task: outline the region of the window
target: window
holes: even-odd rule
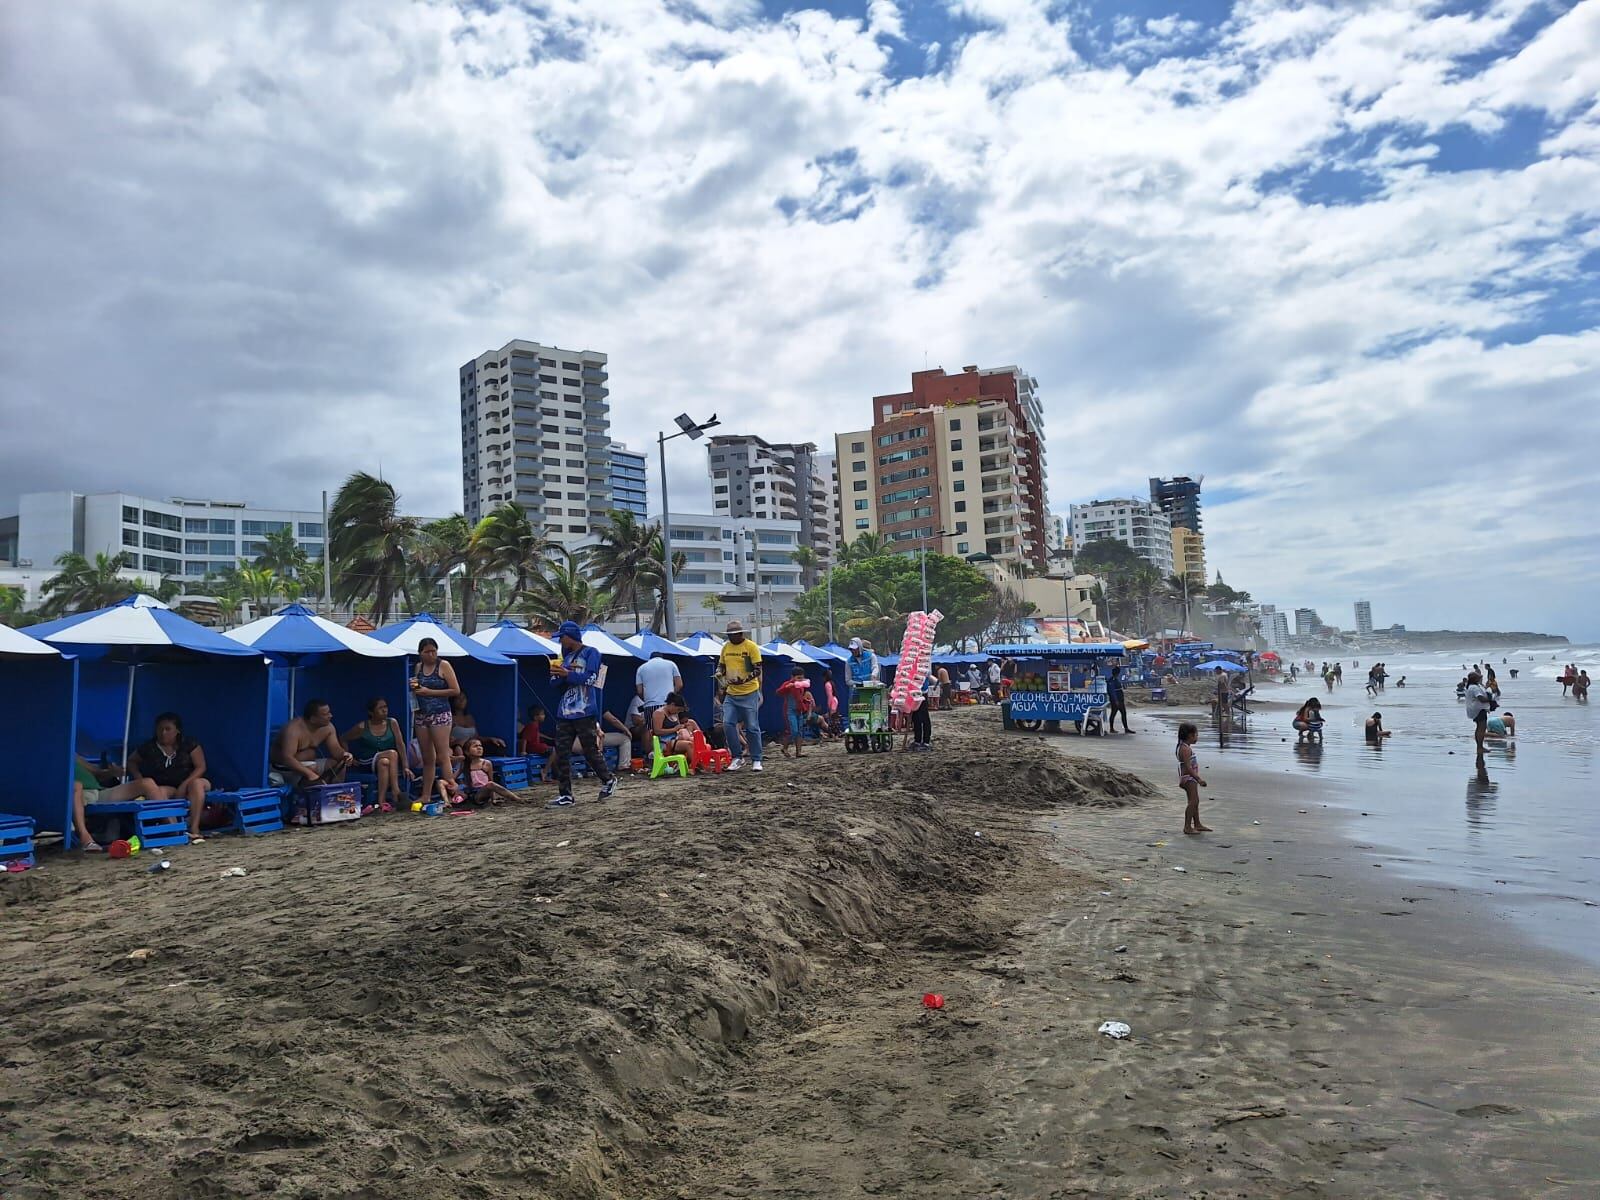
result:
[[[955,501],[953,505],[953,510],[957,512],[966,512],[966,503],[963,499],[962,501]]]
[[[137,547],[139,544],[139,534],[137,530],[129,529],[124,528],[122,532],[122,544],[126,546],[132,546]]]
[[[208,521],[204,518],[187,518],[185,522],[184,532],[189,533],[204,533],[208,532]]]
[[[145,525],[157,528],[181,532],[182,528],[182,521],[178,516],[160,513],[145,509],[143,516]]]
[[[175,553],[182,553],[182,539],[154,533],[146,532],[143,536],[143,548]]]
[[[964,492],[965,488],[964,481],[957,480],[952,485],[952,490],[955,492]]]
[[[562,369],[575,371],[580,369],[579,364],[576,362],[563,361],[561,364]]]
[[[917,426],[910,429],[880,436],[877,440],[877,446],[882,447],[898,444],[903,441],[926,437],[926,426]]]
[[[881,503],[886,505],[923,498],[931,494],[931,486],[922,486],[915,488],[902,490],[884,495],[881,499]]]
[[[967,530],[967,522],[957,522],[953,531],[957,535],[964,534]]]
[[[181,562],[175,559],[147,554],[143,556],[143,568],[148,571],[157,572],[164,575],[171,574],[178,574],[182,568]]]
[[[291,522],[283,521],[246,520],[241,522],[242,528],[241,532],[245,536],[263,537],[267,534],[289,530]]]
[[[852,472],[864,472],[866,468],[866,464],[865,460],[858,460],[852,463]]]
[[[540,380],[542,383],[557,384],[557,377],[553,375],[544,375],[540,374]],[[551,398],[554,398],[553,394]]]
[[[859,518],[855,520],[855,529],[866,529],[870,527],[870,520],[866,518]]]
[[[323,525],[319,522],[299,522],[298,527],[298,536],[302,538],[323,538]]]
[[[950,450],[953,452],[957,452],[963,450],[963,443],[962,439],[956,438],[950,440]]]
[[[853,483],[853,490],[857,492],[862,492],[867,490],[867,481],[863,480],[858,480]]]
[[[966,555],[969,551],[969,543],[965,542],[959,542],[956,547],[958,554]]]
[[[124,505],[122,508],[122,518],[124,522],[138,524],[140,521],[140,511],[137,507]]]
[[[563,377],[561,381],[564,386],[572,387],[576,388],[581,386],[580,382],[577,378]]]
[[[716,495],[725,495],[728,493],[728,489],[727,485],[718,485],[713,487],[713,493]]]
[[[865,511],[869,509],[869,501],[866,499],[858,499],[854,501],[854,507],[856,511]]]
[[[959,472],[964,470],[964,460],[952,460],[952,472]]]
[[[961,418],[955,418],[950,421],[949,428],[952,432],[961,429]]]
[[[865,451],[865,443],[858,441],[851,444],[851,449],[852,453],[861,453]]]
[[[209,523],[209,533],[231,535],[237,532],[235,519],[226,519],[210,518]]]

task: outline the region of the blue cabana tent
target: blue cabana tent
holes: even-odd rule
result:
[[[847,650],[836,650],[826,646],[818,646],[801,639],[792,644],[816,660],[826,668],[834,693],[836,703],[844,706],[848,701],[848,671],[847,664],[849,655]],[[826,693],[817,696],[819,711],[827,711]]]
[[[639,651],[608,633],[595,623],[583,627],[583,643],[601,652],[606,674],[602,697],[603,710],[623,720],[636,693],[636,671],[642,659]]]
[[[291,604],[274,614],[227,632],[223,636],[266,654],[273,663],[272,724],[278,728],[298,714],[299,707],[312,697],[328,701],[337,727],[342,732],[364,719],[368,701],[380,696],[387,700],[391,715],[404,722],[408,701],[407,667],[409,656],[403,648],[388,644],[322,618],[303,605]]]
[[[683,688],[691,717],[704,729],[709,730],[713,722],[715,655],[709,656],[697,652],[684,644],[666,639],[647,630],[621,640],[645,659],[659,655],[670,658],[683,681]]]
[[[0,692],[13,698],[27,697],[27,719],[0,722],[0,759],[8,765],[0,779],[0,813],[30,818],[35,822],[35,832],[60,832],[70,849],[74,836],[71,814],[73,786],[73,761],[78,695],[78,661],[31,636],[0,625]]]
[[[377,630],[371,635],[378,640],[401,648],[414,656],[421,639],[432,637],[437,643],[440,656],[450,661],[462,690],[468,695],[471,710],[477,719],[481,733],[504,740],[508,746],[515,746],[518,732],[518,680],[513,660],[482,645],[453,628],[444,625],[425,612],[408,621],[393,623]],[[410,729],[409,709],[401,721],[402,729]],[[411,701],[408,686],[407,705]]]
[[[124,763],[129,749],[153,729],[155,715],[170,710],[181,715],[185,734],[198,740],[207,757],[206,777],[217,790],[264,786],[267,774],[269,679],[268,662],[261,654],[170,611],[161,601],[140,594],[111,607],[32,627],[32,636],[79,656],[77,744],[91,756],[110,756],[119,749]]]
[[[776,693],[779,686],[788,679],[794,666],[804,667],[813,689],[813,695],[821,707],[825,707],[824,681],[828,678],[829,671],[822,663],[795,645],[775,640],[761,646],[763,661],[763,683],[760,721],[763,734],[784,732],[784,708],[782,698]]]
[[[560,654],[559,644],[508,619],[502,620],[469,636],[471,640],[484,648],[514,660],[518,686],[518,728],[532,705],[537,701],[546,711],[545,734],[553,734],[553,715],[561,689],[554,681],[549,670],[549,659]]]

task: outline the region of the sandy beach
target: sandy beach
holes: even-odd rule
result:
[[[1341,822],[1319,815],[1314,781],[1213,780],[1208,838],[1182,838],[1163,726],[1121,739],[1001,735],[995,709],[939,715],[936,753],[770,759],[767,774],[623,784],[614,800],[555,814],[535,805],[442,819],[402,817],[182,849],[158,877],[136,864],[65,859],[2,881],[0,917],[0,1196],[526,1197],[1580,1196],[1600,1183],[1592,1149],[1600,1135],[1600,978],[1484,925],[1460,893],[1387,879]],[[1095,1033],[1104,1019],[1133,1026],[1126,1042]]]

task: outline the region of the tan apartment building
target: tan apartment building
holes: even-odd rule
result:
[[[1027,564],[1042,570],[1048,565],[1050,521],[1045,486],[1042,420],[1033,379],[1014,367],[981,370],[973,365],[952,376],[939,369],[913,373],[911,391],[874,397],[873,428],[837,435],[840,523],[844,542],[871,531],[912,551],[927,542],[930,548],[965,557],[986,555],[1000,563]]]
[[[1206,570],[1203,535],[1195,530],[1174,525],[1171,530],[1173,573],[1186,577],[1192,587],[1204,587],[1206,583]]]

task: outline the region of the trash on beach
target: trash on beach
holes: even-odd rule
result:
[[[1306,815],[1309,810],[1298,810],[1298,813],[1302,815]]]
[[[234,878],[241,878],[246,877],[247,873],[245,868],[236,866],[223,870],[220,874],[219,878],[223,879]]]
[[[1108,891],[1102,891],[1098,894],[1103,897],[1110,897],[1112,893]]]
[[[1186,873],[1187,869],[1181,866],[1177,866],[1172,868],[1174,872],[1182,873]]]
[[[974,830],[972,835],[976,838],[982,838],[982,833],[978,830]]]
[[[1119,954],[1126,953],[1128,949],[1127,945],[1120,945],[1113,948],[1113,953]]]
[[[164,859],[147,868],[147,873],[152,874],[159,874],[170,870],[172,865],[170,861]]]
[[[146,961],[155,954],[154,948],[140,948],[129,952],[126,956],[127,959],[133,961]]]
[[[1099,1027],[1097,1033],[1119,1040],[1127,1038],[1131,1035],[1131,1027],[1123,1022],[1113,1021],[1105,1021]]]
[[[562,848],[566,847],[570,845],[570,840],[564,840],[556,843],[556,848]]]
[[[940,1010],[944,1008],[945,1004],[945,1000],[944,995],[930,992],[923,995],[922,999],[922,1003],[925,1009],[932,1010]]]
[[[1254,825],[1260,825],[1260,821],[1258,820],[1253,820],[1252,823]]]

